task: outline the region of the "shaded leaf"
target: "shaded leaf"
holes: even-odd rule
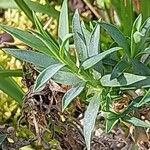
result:
[[[138,74],[136,75],[149,76],[150,75],[150,71],[149,67],[145,66],[145,64],[144,64],[138,60],[136,59],[132,59],[132,61],[133,73]]]
[[[0,147],[6,138],[8,136],[5,134],[0,134]]]
[[[116,65],[112,71],[111,76],[110,80],[111,78],[111,80],[119,77],[124,71],[126,69],[129,67],[129,63],[127,61],[123,60],[119,61],[117,65]]]
[[[70,104],[72,100],[78,96],[83,90],[85,88],[85,84],[86,83],[82,82],[80,83],[79,83],[75,86],[71,88],[71,89],[66,92],[62,99],[62,110],[64,111],[69,104]]]
[[[129,44],[126,38],[120,30],[116,27],[114,25],[102,22],[98,22],[112,37],[120,47],[122,47],[129,56],[130,54],[130,49]]]
[[[87,150],[90,150],[91,141],[92,131],[93,131],[96,119],[99,109],[100,105],[100,93],[96,93],[90,100],[90,102],[88,106],[86,111],[85,112],[83,123],[83,128],[84,136],[87,148]]]

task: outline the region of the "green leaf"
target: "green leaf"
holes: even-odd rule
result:
[[[150,77],[145,78],[147,79],[142,80],[127,86],[128,87],[121,87],[122,90],[133,89],[146,88],[150,88]]]
[[[8,8],[12,9],[17,8],[17,6],[15,2],[13,1],[15,0],[10,0],[8,1],[4,0],[0,0],[0,8],[4,9],[8,9]]]
[[[23,75],[23,73],[21,69],[18,69],[14,70],[0,70],[0,77],[13,77],[11,76],[16,77],[22,77]]]
[[[80,79],[76,76],[73,74],[69,72],[63,71],[58,71],[52,78],[55,82],[66,85],[73,85],[74,86],[80,82],[81,82],[81,79]]]
[[[98,24],[97,23],[91,35],[90,40],[88,52],[88,56],[91,57],[98,54],[99,52],[99,48],[100,34],[100,25]]]
[[[15,80],[10,77],[5,78],[2,76],[0,76],[0,90],[1,90],[8,95],[13,98],[19,103],[20,103],[22,102],[24,93],[21,88],[15,81]],[[0,69],[1,72],[3,70],[1,66]]]
[[[14,0],[19,7],[26,15],[31,21],[34,25],[34,19],[33,18],[32,11],[25,2],[24,0],[20,1],[21,0]]]
[[[143,34],[140,34],[139,30],[141,25],[142,19],[141,13],[136,19],[133,24],[131,34],[131,56],[132,58],[136,55],[137,51],[137,44],[141,41],[142,35]]]
[[[80,17],[78,12],[77,9],[73,17],[72,25],[74,36],[74,41],[76,49],[77,55],[78,53],[79,61],[80,59],[82,63],[85,59],[86,59],[88,55],[87,54],[87,49],[85,44],[83,40],[81,39],[84,38],[84,37],[81,26],[80,21]]]
[[[49,51],[50,53],[49,54],[53,57],[59,60],[59,56],[58,51],[59,53],[59,48],[56,44],[55,41],[54,41],[51,39],[47,37],[40,34],[41,33],[33,32],[34,35],[39,39],[40,39],[40,40],[45,46]]]
[[[120,60],[117,65],[116,65],[112,71],[111,76],[110,80],[111,78],[111,80],[119,77],[125,70],[126,69],[129,67],[129,63],[128,62],[124,60]]]
[[[140,61],[136,59],[132,59],[132,61],[133,73],[138,74],[136,75],[149,76],[150,75],[150,71],[149,67],[148,67],[144,64],[140,62]]]
[[[83,62],[82,67],[83,65],[84,69],[87,69],[93,66],[103,59],[108,55],[112,54],[112,53],[117,51],[123,48],[118,47],[115,47],[113,48],[112,48],[103,52],[99,54],[89,58]]]
[[[138,52],[141,52],[146,48],[145,45],[146,42],[148,37],[149,37],[150,25],[150,16],[149,19],[148,17],[142,26],[140,30],[140,32],[143,37],[141,38],[141,42],[139,43]]]
[[[139,127],[150,128],[150,124],[147,123],[135,117],[127,117],[123,119],[124,121],[132,124],[135,126]]]
[[[69,40],[74,35],[70,33],[65,35],[64,39],[62,40],[62,44],[60,45],[60,50],[59,53],[62,58],[64,57],[64,54],[65,54],[65,50],[68,50],[69,47],[67,45],[69,44],[68,42],[69,42]],[[66,46],[67,46],[67,47]],[[67,47],[68,47],[68,48]]]
[[[0,147],[6,138],[8,136],[5,134],[0,134]]]
[[[23,42],[29,46],[38,50],[41,52],[45,53],[46,54],[51,54],[50,50],[43,44],[43,42],[36,37],[34,37],[36,36],[28,32],[20,30],[20,29],[9,27],[4,25],[0,25],[1,28],[7,32],[8,32],[15,37]]]
[[[62,42],[67,34],[69,34],[69,29],[68,14],[68,5],[67,4],[68,0],[64,0],[62,6],[60,13],[59,20],[58,32],[58,36],[60,41],[60,44],[62,44]],[[65,47],[68,52],[69,47],[69,43],[68,40]]]
[[[46,68],[51,65],[58,62],[59,61],[57,61],[53,58],[49,56],[38,52],[25,50],[15,49],[11,49],[7,48],[6,50],[5,48],[5,52],[6,52],[19,59],[33,64],[36,66],[40,66],[41,67]]]
[[[40,12],[38,13],[46,14],[50,17],[52,17],[56,19],[58,19],[59,13],[54,7],[46,3],[47,4],[43,5],[36,1],[26,0],[24,0],[27,5],[30,9],[31,10],[35,12]]]
[[[119,77],[116,79],[111,80],[111,78],[110,80],[111,74],[106,75],[101,78],[101,83],[103,86],[112,87],[116,87],[127,86],[137,82],[141,81],[145,79],[146,79],[148,78],[144,76],[140,76],[128,73],[125,73],[123,74]]]
[[[93,131],[96,119],[99,109],[100,105],[100,93],[96,93],[91,99],[86,111],[85,112],[83,125],[83,129],[85,141],[87,148],[87,150],[90,150],[91,141],[92,131]]]
[[[99,23],[98,21],[98,23],[109,33],[119,46],[123,48],[128,55],[129,57],[130,55],[130,47],[126,38],[121,31],[114,26],[114,25],[102,22]]]
[[[83,34],[85,38],[85,42],[86,40],[85,44],[86,42],[88,46],[87,45],[88,48],[88,52],[89,50],[89,45],[91,37],[91,33],[90,32],[86,27],[83,20],[82,22],[81,20],[81,27]],[[95,52],[95,51],[94,50],[94,52]]]
[[[75,98],[82,92],[85,87],[85,83],[84,82],[80,82],[82,83],[79,83],[75,86],[71,88],[71,89],[66,92],[62,99],[62,110],[64,111],[74,98]]]
[[[34,91],[38,91],[47,81],[51,79],[53,75],[59,71],[63,66],[64,68],[64,65],[62,64],[55,64],[51,65],[42,71],[38,76],[35,82],[34,89]]]
[[[145,104],[150,102],[150,88],[147,92],[138,104],[138,107],[140,107]]]
[[[57,42],[53,36],[46,30],[48,29],[44,29],[43,25],[35,13],[33,11],[33,16],[35,24],[37,29],[43,37],[44,35],[46,39],[47,37],[48,39],[55,47],[56,48],[58,49],[58,45],[59,46]],[[33,32],[33,34],[36,34],[36,32]]]
[[[115,125],[116,125],[119,120],[118,115],[112,112],[108,112],[106,122],[106,132],[109,133]]]

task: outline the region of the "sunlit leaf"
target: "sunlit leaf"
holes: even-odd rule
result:
[[[9,27],[4,25],[0,25],[1,28],[7,32],[8,32],[12,35],[20,40],[29,46],[38,50],[41,52],[45,53],[46,54],[51,54],[49,49],[43,44],[43,42],[34,35],[28,32],[20,30],[20,29]]]
[[[85,112],[83,123],[84,123],[83,126],[84,136],[87,148],[87,150],[90,150],[92,131],[93,131],[96,119],[99,109],[100,105],[100,93],[96,93],[91,99],[88,106],[86,111]]]
[[[100,44],[99,46],[100,36],[100,26],[101,25],[97,24],[94,29],[91,35],[89,46],[88,52],[88,56],[90,57],[98,54],[99,52],[99,48]]]
[[[123,119],[125,121],[134,125],[134,126],[146,128],[150,128],[150,124],[146,123],[146,122],[139,119],[135,117],[127,117]]]
[[[82,67],[83,65],[84,69],[87,69],[93,66],[106,57],[106,56],[111,54],[123,48],[118,47],[115,47],[113,48],[112,48],[103,52],[99,54],[89,58],[83,62]]]
[[[80,21],[80,17],[78,12],[76,9],[75,15],[74,13],[72,24],[74,36],[74,41],[76,49],[79,59],[79,60],[83,61],[87,58],[88,54],[87,56],[87,50],[86,45],[82,39],[83,37],[84,39],[84,37],[81,26]]]
[[[62,99],[62,110],[64,111],[69,104],[70,104],[72,100],[78,96],[83,90],[85,88],[85,84],[86,83],[82,82],[80,83],[79,83],[75,86],[71,88],[71,89],[66,92]]]
[[[38,91],[47,81],[51,79],[53,75],[59,71],[64,65],[62,64],[54,64],[52,65],[51,65],[42,71],[37,78],[34,86],[34,91]]]
[[[53,58],[49,56],[38,52],[25,50],[15,49],[11,49],[7,48],[6,50],[5,48],[5,52],[6,52],[19,59],[33,64],[36,66],[39,66],[45,68],[51,65],[52,64],[59,62]]]
[[[58,35],[60,41],[60,45],[61,44],[66,35],[69,34],[69,29],[68,14],[68,5],[67,4],[68,0],[64,0],[62,6],[60,13],[59,20]],[[67,40],[66,46],[65,47],[68,52],[68,50],[69,43]]]
[[[147,79],[147,77],[143,76],[136,75],[128,73],[125,73],[123,74],[119,77],[116,79],[111,80],[111,78],[110,80],[111,74],[105,75],[101,78],[101,83],[103,86],[114,87],[118,87],[127,86],[137,82],[141,81],[145,79]]]
[[[138,108],[139,107],[145,104],[150,102],[150,88],[147,92],[138,104]]]
[[[111,131],[112,129],[116,124],[119,120],[119,116],[117,114],[110,112],[107,114],[106,125],[106,131],[107,133]]]

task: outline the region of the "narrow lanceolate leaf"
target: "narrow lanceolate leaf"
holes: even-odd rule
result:
[[[150,102],[150,88],[145,95],[138,104],[138,108],[139,107],[145,104]]]
[[[62,99],[62,110],[64,111],[69,104],[70,104],[72,100],[78,96],[83,90],[85,88],[85,84],[86,83],[82,82],[80,83],[79,83],[75,86],[71,88],[71,89],[66,92]]]
[[[34,25],[33,15],[32,17],[32,11],[25,2],[24,0],[20,1],[21,0],[14,0],[19,7],[26,15],[31,21]]]
[[[78,12],[76,9],[75,15],[74,13],[72,24],[74,36],[74,41],[76,49],[79,59],[80,60],[83,62],[87,57],[88,56],[87,54],[87,50],[86,45],[82,39],[83,37],[84,39],[84,37],[81,26],[80,21],[80,17]]]
[[[138,74],[136,75],[149,76],[150,75],[150,71],[149,67],[148,67],[137,59],[132,59],[132,63],[133,73]]]
[[[9,27],[4,25],[0,25],[1,28],[7,32],[8,32],[15,37],[23,42],[29,46],[38,50],[41,52],[48,54],[51,54],[49,49],[43,44],[44,43],[32,34],[28,32],[20,30],[20,29]]]
[[[92,131],[93,131],[96,119],[100,105],[100,93],[96,93],[93,97],[93,99],[92,97],[85,113],[84,120],[83,128],[84,132],[84,136],[87,148],[87,150],[90,150],[91,141]]]
[[[69,46],[68,48],[69,44],[68,46],[69,42],[68,44],[70,38],[74,35],[70,33],[68,35],[67,33],[62,41],[61,46],[60,44],[60,49],[59,53],[61,57],[64,57],[65,51],[66,50],[68,50]]]
[[[1,76],[0,77],[0,90],[1,90],[5,93],[11,97],[19,103],[21,104],[21,101],[22,103],[24,93],[21,88],[11,77],[7,77],[5,78]],[[1,66],[0,67],[0,71],[1,71],[3,70]]]
[[[0,133],[0,146],[1,146],[3,142],[4,142],[7,137],[7,135],[5,134]]]
[[[37,78],[37,79],[34,86],[34,91],[38,91],[47,81],[51,79],[53,75],[59,71],[64,65],[62,64],[55,64],[51,65],[41,72]]]
[[[111,80],[111,78],[110,80],[111,74],[106,75],[101,78],[101,84],[104,86],[112,87],[116,87],[127,86],[143,80],[148,78],[144,76],[140,76],[128,73],[125,73],[123,74],[119,77],[116,79]]]
[[[114,68],[111,74],[111,80],[119,77],[124,71],[126,69],[129,67],[129,63],[127,61],[123,60],[119,61],[118,63]]]
[[[111,131],[113,127],[114,127],[119,120],[118,118],[119,118],[117,114],[110,112],[107,114],[106,125],[106,131],[107,133]]]
[[[69,0],[64,0],[62,6],[59,18],[58,34],[58,36],[60,41],[60,45],[61,44],[66,35],[69,34],[69,29],[68,14],[68,8],[67,1]],[[67,41],[66,47],[65,45],[66,50],[68,50],[69,46],[69,42]]]
[[[32,51],[23,50],[17,49],[11,49],[7,48],[6,50],[5,48],[5,52],[6,52],[19,59],[33,64],[36,66],[37,66],[41,67],[46,68],[51,65],[59,62],[53,58],[49,56],[38,52]]]
[[[102,22],[98,23],[107,31],[119,46],[123,48],[128,55],[130,55],[130,48],[128,42],[126,38],[120,30],[116,27],[114,25]]]
[[[69,72],[63,71],[58,71],[52,78],[55,82],[66,85],[70,85],[74,86],[81,82],[81,79],[80,79],[76,76],[73,74]]]
[[[47,14],[47,15],[56,19],[58,19],[59,13],[53,6],[46,3],[45,5],[38,3],[40,2],[28,0],[24,0],[27,5],[32,11],[42,13],[43,14]]]
[[[138,52],[140,52],[144,50],[145,48],[145,44],[147,40],[148,36],[149,38],[150,24],[150,16],[149,19],[148,17],[142,26],[140,30],[141,35],[143,35],[142,39],[141,37],[141,42],[138,44],[140,44],[138,48]]]
[[[112,48],[103,52],[88,59],[84,61],[82,65],[84,68],[85,69],[87,69],[93,66],[103,59],[108,55],[112,54],[112,53],[117,51],[123,48],[118,47],[115,47],[113,48]]]
[[[124,118],[123,120],[134,125],[134,126],[146,128],[150,128],[150,124],[146,123],[146,122],[139,119],[135,117],[126,117],[128,118]]]
[[[91,35],[89,46],[88,52],[88,56],[91,57],[98,54],[99,52],[99,48],[100,34],[100,26],[101,25],[97,24],[94,29]]]
[[[16,69],[14,70],[0,70],[0,77],[22,77],[23,75],[23,73],[21,69]]]
[[[34,35],[44,44],[47,49],[48,47],[48,49],[50,53],[49,55],[50,55],[56,58],[57,59],[59,59],[59,55],[58,54],[59,48],[58,47],[53,40],[49,38],[44,36],[45,35],[41,35],[41,34],[37,32],[33,32]]]

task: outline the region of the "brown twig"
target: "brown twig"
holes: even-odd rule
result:
[[[83,0],[83,1],[89,8],[94,15],[99,19],[101,18],[101,17],[91,4],[92,3],[88,2],[88,0]]]

